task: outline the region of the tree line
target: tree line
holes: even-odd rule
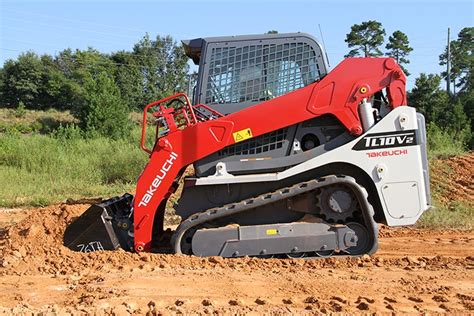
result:
[[[109,54],[104,54],[92,48],[81,50],[66,49],[53,56],[47,54],[40,56],[31,51],[21,54],[14,60],[7,60],[0,69],[0,107],[15,108],[69,110],[79,118],[81,128],[92,134],[99,134],[119,138],[129,132],[128,113],[133,110],[140,110],[148,103],[174,93],[188,90],[188,68],[187,59],[181,46],[170,36],[158,36],[152,40],[147,33],[130,51],[120,51]],[[472,135],[474,92],[472,91],[474,59],[472,54],[474,43],[474,28],[468,27],[460,31],[457,39],[451,40],[451,66],[450,83],[453,87],[451,95],[441,88],[442,80],[447,78],[447,73],[433,74],[420,74],[409,94],[409,104],[416,107],[426,117],[431,129],[441,131],[466,144],[472,148],[474,144]],[[409,55],[413,50],[406,34],[397,29],[389,36],[385,45],[386,32],[380,22],[371,20],[353,25],[345,40],[349,49],[346,57],[363,56],[368,57],[385,55],[395,58],[408,76]],[[448,57],[446,48],[439,56],[439,65],[446,65]],[[273,30],[268,33],[277,33]]]
[[[53,56],[46,54],[41,56],[31,51],[19,55],[17,59],[6,61],[0,71],[0,107],[13,108],[70,110],[79,120],[82,128],[92,133],[119,138],[129,132],[128,113],[133,110],[141,110],[146,104],[178,91],[185,91],[187,87],[188,60],[181,46],[170,36],[152,38],[147,34],[134,45],[131,51],[120,51],[109,54],[102,53],[92,48],[81,50],[66,49]]]

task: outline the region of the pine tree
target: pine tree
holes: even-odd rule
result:
[[[474,74],[474,57],[473,53],[474,49],[474,27],[467,27],[462,29],[458,35],[458,39],[451,41],[450,45],[451,57],[451,72],[450,74],[451,82],[454,83],[454,87],[459,89],[459,91],[468,91],[472,89]],[[447,46],[443,52],[439,57],[441,67],[447,64]],[[442,75],[446,80],[447,73],[443,71]]]
[[[410,75],[404,66],[410,62],[407,57],[413,49],[410,47],[408,38],[406,34],[398,30],[389,36],[389,41],[386,46],[387,50],[386,55],[395,59],[408,77]]]
[[[409,95],[409,105],[416,107],[419,112],[423,114],[428,122],[437,122],[441,112],[445,109],[445,105],[450,101],[445,91],[440,90],[441,77],[437,75],[421,73],[419,77],[415,81],[415,85]]]
[[[373,20],[369,20],[371,21],[363,22],[360,24],[356,24],[351,27],[351,31],[348,35],[347,33],[345,41],[347,43],[349,48],[356,47],[350,51],[345,57],[366,56],[364,57],[375,56],[381,56],[382,52],[379,47],[383,44],[384,41],[385,31],[381,23]]]

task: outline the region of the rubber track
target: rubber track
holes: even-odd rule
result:
[[[366,227],[373,238],[373,244],[371,248],[367,253],[372,255],[378,248],[378,243],[377,239],[378,231],[378,227],[373,218],[374,212],[372,205],[368,201],[368,194],[364,187],[357,184],[354,178],[347,176],[338,176],[333,175],[295,184],[270,193],[266,193],[253,198],[246,199],[238,202],[227,204],[221,207],[214,208],[198,213],[193,214],[185,220],[181,222],[172,238],[172,244],[176,253],[181,254],[181,244],[182,238],[187,231],[192,228],[207,222],[217,219],[233,215],[285,199],[323,187],[336,184],[341,184],[349,186],[355,194],[361,208]]]

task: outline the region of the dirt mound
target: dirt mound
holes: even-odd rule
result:
[[[200,313],[269,313],[286,314],[305,313],[398,311],[403,312],[457,312],[472,309],[474,259],[471,252],[474,242],[472,234],[464,232],[431,232],[426,230],[381,228],[381,250],[373,257],[305,260],[301,259],[265,259],[249,258],[229,259],[157,254],[136,254],[123,251],[84,253],[73,252],[62,245],[63,232],[68,225],[90,205],[72,205],[62,204],[31,211],[30,216],[4,230],[0,239],[0,276],[0,309],[9,313],[48,312],[116,313]]]
[[[17,224],[7,228],[3,233],[2,243],[0,249],[2,256],[0,264],[4,269],[0,273],[21,275],[28,274],[43,274],[64,275],[81,273],[85,270],[100,270],[105,267],[119,270],[142,269],[146,266],[181,268],[196,267],[201,268],[213,268],[217,266],[233,269],[239,271],[248,271],[256,269],[266,270],[275,268],[284,270],[321,268],[352,267],[364,266],[368,262],[375,264],[379,262],[376,258],[334,258],[315,260],[301,260],[293,259],[283,260],[275,259],[263,260],[255,258],[224,259],[216,257],[208,258],[200,258],[192,256],[153,254],[133,254],[122,250],[102,252],[95,252],[86,254],[74,252],[63,246],[63,236],[65,228],[89,206],[87,205],[69,205],[65,204],[38,209],[30,216]],[[426,263],[423,267],[441,268],[448,264],[463,265],[463,259],[438,257],[434,258],[420,257],[416,260]],[[390,229],[386,227],[382,231],[382,235],[389,236],[422,236],[430,233],[422,230],[411,229],[393,230],[394,234],[389,233]],[[402,258],[388,260],[387,264],[404,267],[412,263]]]
[[[440,159],[431,161],[430,173],[432,190],[440,193],[436,197],[443,203],[447,203],[451,201],[465,201],[474,203],[474,152],[467,153],[468,154],[447,159]]]
[[[80,313],[125,315],[130,313],[154,315],[161,314],[239,314],[248,313],[261,314],[368,313],[448,313],[473,311],[474,258],[470,252],[474,245],[474,236],[466,232],[433,232],[414,229],[393,229],[381,227],[380,251],[376,255],[351,258],[305,260],[301,259],[264,259],[250,258],[226,259],[218,257],[202,258],[187,256],[156,254],[135,254],[122,251],[86,253],[74,253],[62,245],[62,236],[67,225],[85,210],[89,205],[59,205],[35,210],[24,220],[7,228],[1,237],[0,300],[0,313]]]

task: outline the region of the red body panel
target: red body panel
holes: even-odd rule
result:
[[[325,114],[333,114],[355,136],[363,133],[357,107],[362,100],[385,88],[392,108],[406,104],[405,75],[392,58],[351,58],[343,61],[337,67],[321,80],[295,91],[229,115],[205,122],[197,122],[181,130],[177,130],[159,139],[151,154],[151,158],[138,181],[134,203],[134,238],[136,251],[145,251],[150,250],[155,214],[158,210],[160,222],[164,214],[164,206],[168,197],[175,189],[173,182],[183,168],[225,147],[235,143],[232,133],[250,128],[253,137],[257,136],[319,116]]]

